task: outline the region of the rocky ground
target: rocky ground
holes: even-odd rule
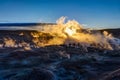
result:
[[[120,80],[120,50],[103,50],[92,47],[89,47],[87,52],[85,51],[80,47],[70,46],[60,45],[58,46],[49,46],[36,48],[32,47],[29,49],[24,48],[26,47],[4,47],[0,47],[0,80]],[[13,39],[19,41],[23,40],[25,42],[29,42],[32,44],[31,38],[33,37],[31,36],[30,35],[31,31],[7,31],[1,30],[0,33],[0,44],[4,42],[3,41],[4,37],[8,37]],[[20,36],[21,32],[25,34],[22,37],[21,34]],[[114,35],[120,37],[116,34],[112,34]]]
[[[80,48],[61,46],[47,46],[49,47],[33,48],[30,50],[26,50],[22,48],[1,48],[0,51],[0,80],[120,80],[120,50],[114,51],[102,50],[97,50],[97,52],[94,48],[91,52],[91,49],[89,49],[89,52],[80,51],[82,50]]]

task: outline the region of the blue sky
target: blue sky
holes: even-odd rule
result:
[[[69,20],[70,19],[74,19],[78,21],[79,23],[84,24],[90,27],[94,27],[99,28],[101,27],[106,28],[111,28],[116,27],[120,28],[120,0],[0,0],[0,23],[5,22],[15,23],[16,22],[20,23],[21,22],[48,22],[55,23],[58,18],[62,16],[67,16]]]

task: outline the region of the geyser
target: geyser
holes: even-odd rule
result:
[[[50,25],[40,26],[38,25],[37,27],[40,27],[38,31],[39,32],[31,32],[32,40],[31,40],[33,44],[31,46],[31,43],[23,41],[20,42],[22,43],[18,43],[17,40],[11,38],[7,38],[5,37],[3,41],[3,44],[0,44],[1,45],[5,46],[6,47],[33,47],[37,48],[51,45],[60,45],[64,44],[66,45],[75,43],[73,44],[79,44],[86,49],[88,48],[86,47],[94,47],[104,49],[112,50],[116,49],[120,49],[120,39],[114,37],[106,31],[105,31],[102,33],[98,32],[94,32],[93,30],[86,29],[76,21],[74,20],[67,20],[69,21],[65,22],[65,17],[61,17],[61,18],[57,20],[55,25]],[[22,44],[23,42],[27,44],[28,45],[24,45]],[[23,34],[18,36],[24,36],[24,33],[21,33]],[[35,27],[36,29],[36,25]],[[34,27],[32,28],[34,29]]]

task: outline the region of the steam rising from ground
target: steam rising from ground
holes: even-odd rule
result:
[[[40,25],[40,29],[37,31],[41,31],[39,33],[33,32],[31,32],[31,36],[33,37],[32,40],[33,43],[35,44],[34,47],[38,47],[52,45],[60,45],[64,44],[67,45],[74,44],[74,46],[82,46],[86,51],[87,49],[87,47],[96,47],[98,48],[111,50],[116,49],[120,49],[120,39],[118,39],[114,37],[110,34],[108,32],[104,31],[103,34],[98,32],[96,32],[86,29],[83,28],[82,25],[80,25],[77,21],[73,20],[68,20],[66,23],[65,20],[66,18],[65,17],[61,17],[61,18],[57,20],[55,25],[46,25],[41,27]],[[11,39],[6,39],[5,37],[4,41],[4,45],[8,47],[14,47],[16,44],[16,41]],[[17,44],[19,46],[31,47],[32,46],[28,43],[25,44],[27,45],[23,45],[22,43]],[[29,49],[31,48],[27,48],[25,49]],[[23,32],[22,35],[24,35]]]
[[[110,34],[108,32],[104,31],[103,34],[97,32],[93,32],[87,29],[84,29],[77,21],[73,20],[68,20],[65,24],[65,17],[61,17],[61,18],[57,20],[56,25],[50,26],[44,26],[42,29],[43,32],[48,33],[51,35],[55,36],[54,37],[53,39],[49,40],[47,44],[43,44],[46,45],[54,45],[67,44],[65,45],[71,44],[73,43],[82,45],[85,48],[92,46],[106,49],[113,50],[114,48],[118,49],[120,48],[119,44],[120,46],[120,40],[116,38],[115,38]]]

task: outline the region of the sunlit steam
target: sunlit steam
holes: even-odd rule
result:
[[[7,47],[15,47],[15,40],[14,40],[10,38],[4,38],[4,46]]]
[[[62,18],[58,19],[56,25],[51,26],[47,26],[43,27],[42,31],[46,33],[48,33],[54,37],[47,42],[48,43],[43,44],[44,46],[49,45],[54,45],[67,44],[65,45],[72,43],[78,44],[78,43],[85,47],[90,47],[91,45],[95,47],[107,49],[112,50],[114,49],[113,44],[114,41],[114,46],[118,45],[117,46],[116,49],[119,48],[117,41],[116,44],[113,38],[115,38],[112,35],[105,31],[105,33],[104,31],[102,35],[102,33],[98,33],[97,31],[97,33],[83,28],[82,25],[80,25],[77,21],[73,20],[70,20],[65,23],[65,17],[60,17]],[[38,38],[37,37],[36,41],[39,42]],[[36,35],[38,37],[39,37],[37,33]],[[119,38],[118,40],[120,41]]]
[[[17,47],[24,46],[26,50],[27,49],[29,50],[31,46],[34,47],[38,48],[41,47],[52,45],[61,45],[65,44],[63,45],[75,44],[74,46],[78,45],[77,44],[81,45],[87,52],[87,48],[90,47],[94,47],[98,48],[111,50],[116,49],[120,49],[120,39],[113,37],[112,35],[105,31],[102,33],[91,31],[93,30],[84,29],[77,21],[73,20],[67,20],[69,21],[65,22],[65,17],[62,17],[56,21],[56,24],[52,25],[46,25],[39,28],[38,32],[31,32],[32,40],[32,42],[35,44],[33,45],[29,44],[31,43],[22,44],[24,43],[16,43],[16,40],[10,39],[12,38],[6,39],[5,37],[4,41],[4,45],[7,47],[14,47],[15,45],[19,46]],[[25,34],[22,33],[18,35],[20,35],[21,36]],[[2,44],[1,45],[2,47]]]

